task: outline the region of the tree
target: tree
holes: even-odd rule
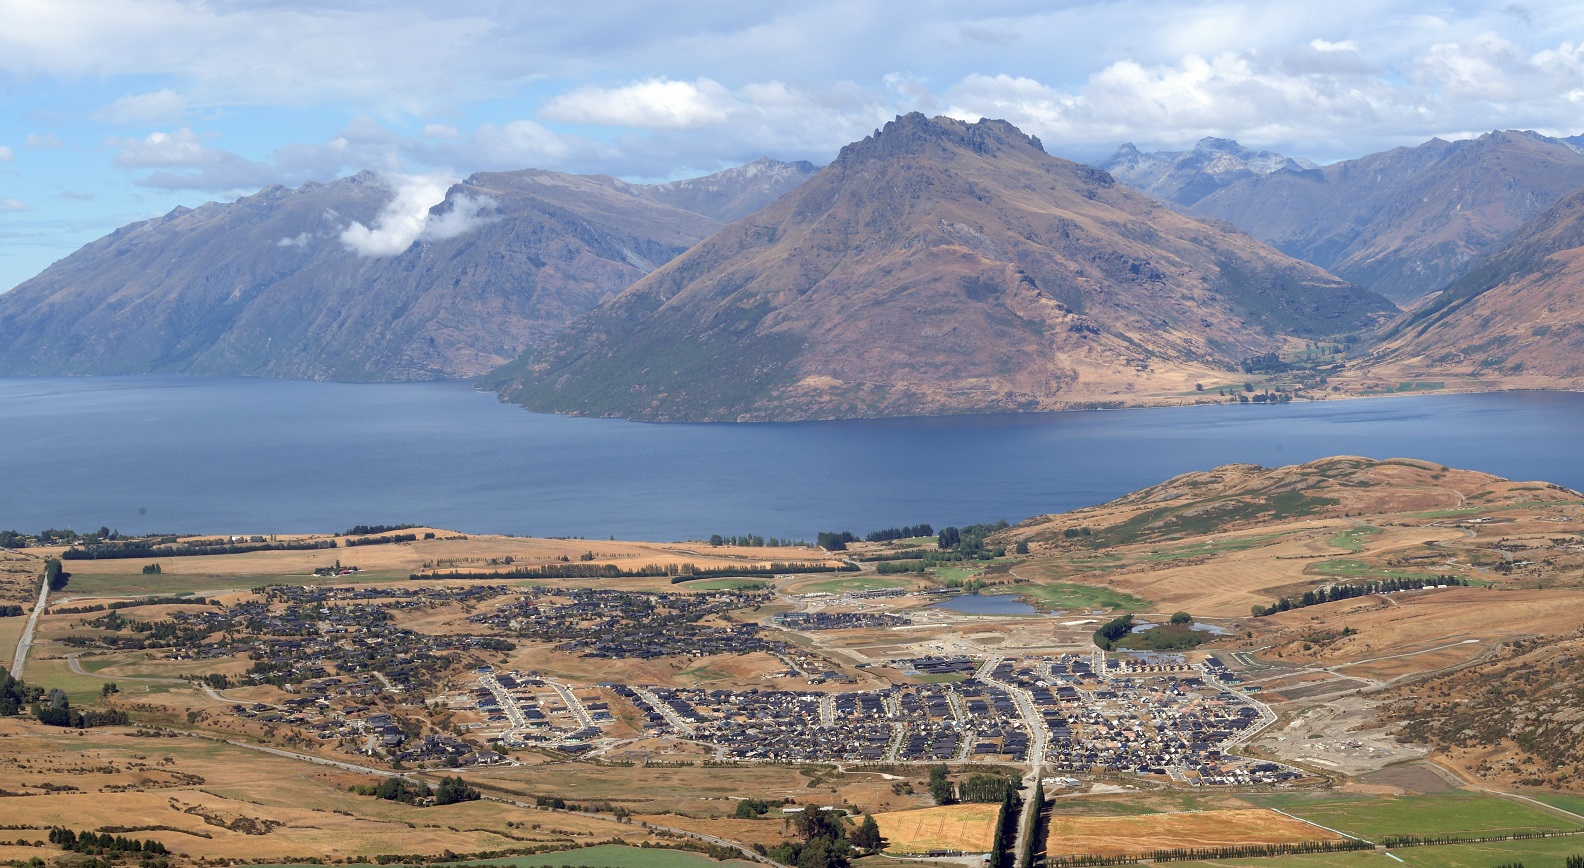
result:
[[[435,805],[447,805],[465,801],[479,800],[482,796],[477,790],[467,785],[461,777],[448,777],[442,779],[435,791]]]
[[[947,777],[947,767],[942,764],[931,767],[929,771],[929,785],[931,794],[937,805],[948,805],[956,802],[954,787]]]
[[[1106,623],[1094,633],[1094,640],[1097,645],[1108,651],[1134,628],[1132,614],[1125,614]]]
[[[1029,545],[1027,540],[1017,540],[1014,550],[1016,554],[1025,555],[1029,553]]]
[[[1170,616],[1170,624],[1176,626],[1183,626],[1193,624],[1193,617],[1187,611],[1177,611]]]
[[[66,587],[70,574],[63,570],[61,560],[54,558],[46,559],[45,570],[45,578],[50,591],[60,591]]]
[[[44,702],[35,708],[35,717],[42,723],[47,725],[65,727],[71,725],[71,710],[68,696],[64,691],[58,688],[50,689]]]
[[[877,824],[872,816],[866,813],[851,837],[851,841],[854,846],[870,851],[879,850],[884,844],[884,840],[881,835]]]

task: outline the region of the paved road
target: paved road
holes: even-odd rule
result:
[[[14,678],[21,678],[32,642],[34,633],[38,619],[47,606],[48,585],[41,577],[39,596],[35,606],[30,614],[22,634],[19,639],[10,669],[10,675]]]
[[[1000,687],[1012,697],[1030,734],[1030,770],[1023,780],[1028,797],[1024,799],[1023,809],[1018,821],[1018,830],[1013,852],[1020,855],[1025,851],[1027,836],[1033,833],[1034,819],[1042,807],[1032,798],[1037,782],[1041,779],[1043,772],[1042,764],[1049,738],[1049,732],[1030,695],[1025,691],[995,679],[990,674],[1001,658],[992,658],[975,674],[978,680]]]

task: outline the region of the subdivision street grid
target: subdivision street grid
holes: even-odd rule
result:
[[[704,689],[610,684],[582,685],[514,672],[479,671],[475,689],[447,699],[452,708],[474,707],[485,719],[482,734],[509,747],[548,746],[574,755],[599,751],[621,741],[604,733],[614,720],[596,687],[638,708],[647,737],[668,737],[708,745],[718,760],[793,762],[1030,762],[1032,751],[1043,745],[1042,765],[1059,773],[1116,772],[1163,776],[1181,783],[1204,785],[1275,783],[1301,778],[1301,773],[1280,764],[1237,757],[1229,749],[1275,719],[1267,707],[1221,681],[1231,677],[1215,658],[1192,665],[1178,655],[1160,654],[1119,660],[1096,654],[988,659],[963,681],[833,693],[774,689]],[[937,667],[959,661],[935,659],[921,662]]]

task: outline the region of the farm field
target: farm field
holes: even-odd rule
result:
[[[992,845],[1000,804],[961,804],[890,813],[875,814],[874,818],[886,843],[886,852],[895,854],[922,853],[938,850],[954,850],[966,852],[985,852]]]
[[[529,814],[500,802],[478,801],[425,809],[347,792],[349,785],[373,781],[370,776],[254,752],[208,739],[142,735],[124,727],[78,733],[0,719],[0,763],[8,789],[26,796],[4,798],[8,825],[41,830],[55,825],[72,828],[151,827],[138,836],[154,839],[189,859],[352,858],[397,853],[473,852],[539,844],[595,842],[619,835],[632,841],[648,839],[640,830],[616,824],[607,816],[561,813]]]
[[[1494,835],[1536,831],[1566,831],[1584,829],[1584,824],[1521,803],[1495,796],[1458,791],[1453,793],[1342,799],[1250,795],[1248,801],[1276,808],[1314,823],[1371,840],[1393,835]]]
[[[734,868],[755,864],[740,860],[718,861],[696,852],[658,848],[643,848],[615,845],[597,845],[589,847],[534,855],[444,863],[437,863],[436,868],[472,868],[476,866],[500,866],[504,868],[558,868],[569,865],[579,868],[708,868],[713,865]],[[259,868],[301,868],[301,865],[266,865]]]
[[[1392,849],[1389,856],[1377,851],[1367,851],[1185,862],[1172,864],[1205,868],[1338,868],[1387,868],[1404,865],[1414,868],[1489,868],[1521,862],[1527,868],[1561,868],[1569,856],[1584,855],[1584,837],[1556,837],[1552,838],[1470,844],[1439,845]]]
[[[1109,855],[1129,853],[1146,853],[1153,850],[1340,840],[1342,836],[1263,808],[1106,817],[1054,816],[1048,827],[1046,851],[1050,856],[1073,855]]]

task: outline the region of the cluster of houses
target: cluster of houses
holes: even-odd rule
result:
[[[557,650],[598,658],[652,658],[674,656],[704,656],[784,650],[782,643],[766,640],[757,624],[732,622],[724,616],[735,610],[758,607],[770,599],[766,592],[742,590],[687,593],[650,593],[597,589],[550,590],[531,587],[489,611],[472,615],[469,621],[517,637],[557,643]]]
[[[714,743],[722,759],[793,761],[858,760],[880,762],[914,761],[1021,760],[1026,756],[1029,736],[1011,698],[997,686],[976,683],[959,685],[910,685],[863,692],[827,693],[801,691],[650,688],[633,692],[647,716],[645,727],[657,735],[671,735]]]
[[[1099,771],[1154,775],[1192,784],[1282,783],[1302,776],[1285,766],[1253,762],[1227,753],[1227,744],[1270,720],[1270,712],[1219,682],[1214,673],[1225,669],[1217,660],[1210,666],[1189,664],[1178,655],[1153,655],[1109,661],[1087,655],[1065,656],[1000,662],[990,676],[1028,692],[1050,736],[1046,759],[1055,769],[1077,772]]]
[[[886,628],[909,625],[913,620],[906,615],[877,612],[797,612],[778,615],[773,620],[777,625],[792,630],[811,631],[868,628]]]
[[[402,762],[408,765],[451,768],[496,764],[506,760],[503,755],[455,736],[439,733],[408,735],[420,729],[409,723],[405,728],[392,714],[380,711],[365,702],[375,701],[373,695],[384,689],[375,679],[330,677],[307,682],[299,686],[299,695],[276,703],[234,704],[230,711],[237,717],[263,723],[296,727],[322,742],[333,742],[347,751]]]
[[[1227,744],[1267,721],[1269,712],[1220,683],[1206,668],[1184,662],[1114,664],[1086,655],[999,660],[981,677],[970,675],[958,683],[893,686],[885,689],[834,693],[787,690],[675,688],[604,685],[639,709],[647,734],[713,744],[721,760],[800,762],[860,761],[879,762],[1027,762],[1031,748],[1030,723],[1043,729],[1047,762],[1053,770],[1153,775],[1195,785],[1279,783],[1299,778],[1299,772],[1276,764],[1251,761],[1231,754]],[[1035,718],[1026,718],[1013,691],[1025,698]],[[924,662],[960,664],[949,657]]]
[[[606,727],[615,720],[608,702],[598,686],[575,685],[513,671],[498,673],[486,665],[476,670],[477,682],[469,691],[446,697],[443,701],[453,711],[474,711],[479,720],[470,727],[485,731],[487,741],[511,747],[549,747],[574,756],[592,749]]]
[[[254,662],[244,679],[253,684],[267,683],[290,689],[305,682],[332,677],[364,676],[369,689],[397,694],[419,692],[432,687],[438,674],[457,654],[510,650],[511,644],[495,636],[456,634],[426,635],[392,625],[392,611],[458,604],[469,607],[509,591],[503,586],[372,588],[270,586],[256,590],[261,599],[244,601],[220,609],[171,614],[171,619],[212,637],[222,635],[223,639],[173,649],[168,657],[209,659],[244,655]]]

